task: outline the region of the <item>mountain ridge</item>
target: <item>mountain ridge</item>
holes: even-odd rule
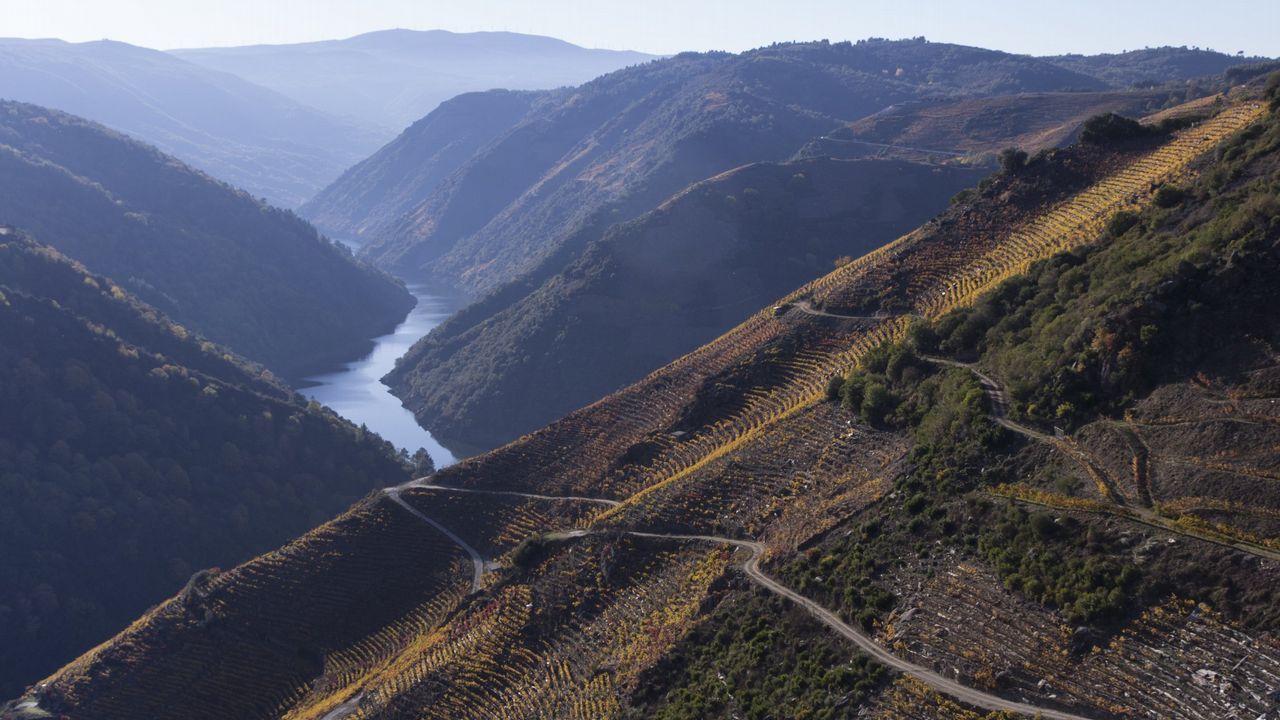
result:
[[[348,38],[300,43],[213,48],[187,48],[167,51],[177,57],[218,70],[228,71],[334,115],[351,115],[383,129],[384,140],[431,112],[440,103],[461,94],[492,89],[537,90],[576,85],[616,69],[653,60],[656,56],[635,52],[584,48],[553,37],[504,32],[453,33],[448,31],[395,29],[369,32]]]
[[[115,41],[69,43],[59,40],[25,40],[0,38],[0,97],[55,108],[94,120],[160,148],[221,179],[286,207],[297,206],[352,163],[376,149],[380,138],[355,122],[338,119],[230,74],[211,71],[162,52]]]

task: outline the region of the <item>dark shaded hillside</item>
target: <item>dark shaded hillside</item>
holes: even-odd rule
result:
[[[491,91],[461,95],[446,101],[372,156],[349,169],[335,182],[301,207],[299,212],[325,232],[348,241],[358,241],[377,236],[431,192],[450,174],[482,148],[519,121],[543,94],[532,92]]]
[[[212,69],[229,72],[333,115],[354,117],[385,131],[385,140],[456,95],[492,89],[537,90],[576,85],[612,71],[653,59],[644,53],[583,48],[554,38],[505,32],[455,33],[441,30],[421,31],[398,29],[367,33],[346,39],[294,44],[172,50],[170,54]]]
[[[425,274],[475,293],[491,290],[535,269],[569,242],[572,255],[611,224],[638,215],[686,185],[749,162],[786,160],[809,138],[898,102],[919,98],[1102,87],[1098,81],[1030,58],[960,46],[914,41],[867,41],[858,43],[780,45],[738,54],[688,54],[616,72],[559,95],[475,156],[378,237],[372,237],[364,252],[380,265],[413,276]],[[349,193],[333,187],[339,197]]]
[[[1120,53],[1085,56],[1073,54],[1040,58],[1056,66],[1096,78],[1111,86],[1123,88],[1132,86],[1155,85],[1220,75],[1232,66],[1259,61],[1267,58],[1248,58],[1205,49],[1182,47],[1149,48]]]
[[[304,201],[353,163],[374,150],[382,139],[364,124],[331,116],[230,74],[212,71],[162,52],[109,41],[72,44],[56,40],[0,39],[0,99],[28,102],[80,115],[147,142],[218,178],[282,206],[293,207]]]
[[[418,411],[419,420],[443,437],[478,446],[497,446],[637,379],[726,331],[754,309],[773,301],[798,284],[825,271],[841,256],[860,256],[917,225],[946,206],[947,198],[978,180],[987,171],[896,162],[815,160],[791,163],[750,165],[691,187],[635,221],[614,226],[578,258],[523,299],[470,327],[465,314],[418,343],[400,362],[390,377],[394,390]]]
[[[0,102],[0,220],[30,232],[99,273],[107,275],[178,322],[286,376],[296,377],[358,354],[376,332],[392,329],[412,304],[412,296],[387,276],[353,261],[347,252],[318,235],[312,227],[286,211],[271,208],[182,164],[152,148],[75,117],[29,105]]]
[[[312,527],[374,488],[401,481],[407,472],[390,445],[272,383],[212,344],[189,334],[103,276],[91,274],[53,250],[6,228],[0,229],[0,421],[0,689],[9,695],[102,640],[121,624],[177,590],[197,569],[238,563]]]

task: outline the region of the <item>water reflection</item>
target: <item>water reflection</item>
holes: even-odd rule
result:
[[[367,357],[348,364],[344,370],[306,378],[302,394],[329,407],[355,424],[363,424],[397,446],[408,449],[411,453],[420,447],[427,449],[438,468],[457,462],[455,456],[435,440],[428,431],[418,425],[412,415],[380,380],[394,367],[395,362],[418,340],[448,317],[452,310],[451,303],[422,286],[409,286],[409,290],[418,300],[418,304],[393,333],[375,339],[375,348]]]

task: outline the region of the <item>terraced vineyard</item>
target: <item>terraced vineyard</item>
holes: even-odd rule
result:
[[[1093,240],[1116,211],[1146,203],[1155,187],[1189,171],[1191,162],[1264,113],[1261,104],[1236,104],[1157,147],[1082,164],[1093,174],[1079,191],[1007,228],[974,234],[970,225],[937,222],[805,286],[718,339],[633,385],[513,444],[438,473],[430,482],[456,488],[609,498],[617,503],[493,496],[409,486],[371,500],[277,553],[216,576],[153,612],[121,636],[60,672],[38,694],[43,707],[74,707],[93,719],[171,716],[261,718],[608,718],[619,713],[642,672],[654,666],[698,619],[709,592],[735,560],[734,549],[705,542],[627,534],[638,530],[761,540],[773,556],[788,555],[887,494],[908,450],[908,439],[859,424],[824,399],[831,376],[845,374],[881,342],[902,337],[912,315],[938,316],[1042,258]],[[1102,716],[1133,707],[1133,693],[1158,716],[1210,717],[1229,707],[1209,690],[1166,698],[1155,676],[1181,661],[1203,664],[1216,678],[1250,673],[1232,707],[1259,708],[1252,698],[1275,670],[1280,651],[1177,603],[1131,627],[1123,644],[1077,664],[1061,652],[1067,640],[1059,616],[1043,608],[1017,607],[1016,622],[997,614],[1012,601],[990,577],[939,562],[914,615],[899,614],[881,633],[881,644],[931,672],[1015,700],[1024,696],[1062,716]],[[912,681],[898,680],[877,701],[876,712],[964,717],[971,711]],[[480,554],[487,571],[478,590],[470,591],[471,564],[459,547],[421,518],[448,527]],[[1248,649],[1251,663],[1225,669],[1211,655],[1226,648]],[[1163,658],[1146,637],[1176,637],[1183,655]],[[824,316],[787,307],[802,301],[832,312]],[[1149,474],[1133,481],[1161,499]],[[1043,686],[1029,667],[1054,668]],[[1238,469],[1250,458],[1215,458]],[[886,300],[884,307],[868,307],[866,297]]]
[[[1173,599],[1148,611],[1103,646],[1079,659],[1068,650],[1074,633],[1045,608],[1011,598],[995,579],[970,566],[947,567],[919,601],[898,614],[885,641],[921,664],[955,672],[970,684],[1035,699],[1043,705],[1069,707],[1083,714],[1154,718],[1263,717],[1270,706],[1266,696],[1280,677],[1280,644],[1240,632],[1197,604]]]

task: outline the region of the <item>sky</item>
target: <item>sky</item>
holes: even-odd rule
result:
[[[827,39],[834,41],[876,37],[918,37],[1031,54],[1116,52],[1148,46],[1187,45],[1255,55],[1280,56],[1280,0],[964,0],[470,0],[4,0],[0,0],[0,37],[55,37],[71,41],[111,39],[159,49],[292,42],[340,38],[380,29],[399,28],[468,31],[501,30],[553,36],[584,46],[668,54],[686,50],[743,50],[777,41]]]

